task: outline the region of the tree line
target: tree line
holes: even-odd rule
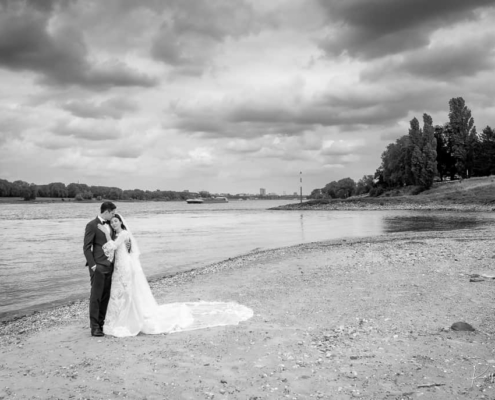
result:
[[[309,198],[346,198],[350,196],[368,193],[372,196],[377,196],[390,189],[407,186],[416,186],[416,193],[430,188],[435,180],[442,181],[446,179],[465,179],[478,176],[489,176],[495,173],[495,132],[489,125],[478,134],[470,111],[462,97],[449,100],[449,121],[441,125],[434,125],[431,116],[424,113],[422,127],[416,117],[411,120],[408,134],[401,137],[394,142],[389,144],[381,156],[381,164],[373,175],[366,175],[356,183],[350,177],[328,183],[324,188],[313,190]]]
[[[77,201],[90,200],[94,199],[99,200],[106,199],[110,200],[145,201],[184,201],[192,197],[210,198],[218,195],[204,190],[197,192],[181,191],[159,190],[152,191],[139,189],[123,190],[117,187],[95,186],[88,186],[87,184],[73,183],[66,185],[64,183],[58,182],[42,185],[27,182],[20,180],[10,182],[4,179],[0,179],[0,197],[7,197],[24,198],[24,200],[34,200],[39,197],[40,198],[73,199]],[[221,195],[234,199],[245,199],[251,196],[239,194],[223,194]],[[262,198],[267,199],[291,198],[295,196],[289,196],[267,195]]]
[[[43,198],[53,198],[83,200],[100,199],[119,200],[128,200],[165,201],[180,200],[184,201],[191,197],[191,193],[186,191],[163,191],[159,190],[153,191],[137,189],[129,190],[123,190],[117,187],[95,186],[89,186],[85,184],[75,183],[65,184],[60,182],[56,182],[44,185],[38,185],[20,180],[10,182],[0,178],[0,197],[21,197],[27,200],[33,200],[38,197]],[[207,192],[199,192],[204,197],[212,196]]]

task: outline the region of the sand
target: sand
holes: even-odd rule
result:
[[[254,309],[254,317],[238,325],[157,336],[140,335],[131,338],[91,337],[88,327],[87,302],[83,301],[2,324],[0,328],[0,399],[365,399],[495,399],[495,321],[493,299],[495,279],[476,277],[472,274],[495,275],[493,255],[494,228],[486,227],[482,229],[408,234],[394,234],[376,238],[316,243],[253,253],[153,283],[152,289],[160,303],[180,301],[235,301]],[[474,332],[453,331],[450,327],[456,321],[466,321],[475,328]]]

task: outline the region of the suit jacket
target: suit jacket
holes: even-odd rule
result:
[[[107,242],[106,235],[98,229],[98,224],[102,224],[101,223],[98,217],[86,224],[83,248],[83,250],[86,260],[86,266],[92,266],[96,264],[105,266],[108,273],[113,270],[113,263],[109,261],[103,250],[102,246]]]

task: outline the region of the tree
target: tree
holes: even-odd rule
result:
[[[107,194],[107,198],[111,200],[118,200],[122,198],[123,192],[120,188],[115,187],[111,187]]]
[[[374,182],[373,175],[365,175],[357,182],[356,187],[356,194],[359,195],[367,193],[373,188]]]
[[[325,185],[325,186],[322,190],[323,197],[326,198],[336,198],[336,192],[338,191],[337,182],[335,181],[333,181],[329,183]]]
[[[438,125],[434,127],[434,134],[437,144],[436,148],[437,156],[437,171],[441,181],[447,176],[454,179],[456,173],[455,160],[452,156],[452,145],[451,134],[452,130],[449,122],[442,126]]]
[[[22,197],[23,197],[25,201],[34,200],[36,199],[38,190],[36,185],[35,184],[31,184],[28,186],[23,188]]]
[[[87,200],[91,200],[93,197],[93,193],[90,191],[86,191],[82,193],[80,193],[83,199]]]
[[[314,189],[308,197],[308,198],[313,199],[319,199],[323,198],[322,189]]]
[[[409,149],[408,154],[410,157],[409,180],[414,184],[427,189],[431,187],[437,172],[436,163],[437,152],[435,147],[437,146],[432,123],[432,118],[427,114],[423,114],[424,127],[421,131],[418,120],[415,118],[410,122],[409,139]]]
[[[410,121],[409,138],[408,154],[410,157],[410,166],[408,169],[409,180],[415,185],[420,185],[421,178],[424,161],[424,159],[421,147],[422,147],[422,133],[420,129],[418,120],[414,118]]]
[[[68,197],[68,191],[65,184],[60,182],[49,183],[48,188],[51,197],[59,198]]]
[[[354,180],[348,177],[349,178],[344,178],[338,181],[337,184],[338,188],[337,197],[342,198],[346,198],[352,196],[355,192],[356,188],[356,184]]]
[[[485,127],[479,136],[479,140],[476,145],[475,153],[477,156],[475,159],[473,170],[473,175],[478,176],[487,176],[495,174],[495,131],[489,126]]]
[[[452,155],[455,160],[456,171],[462,178],[471,177],[474,165],[474,152],[477,140],[476,128],[474,125],[474,120],[471,114],[471,110],[467,107],[463,98],[452,98],[449,102],[450,110],[449,115],[449,119],[452,130]]]
[[[12,183],[11,194],[12,197],[24,197],[26,193],[29,188],[29,183],[26,182],[21,180],[17,180]]]
[[[413,183],[410,178],[411,174],[410,155],[410,139],[408,135],[404,135],[395,142],[388,145],[386,150],[382,154],[382,164],[379,169],[381,173],[381,178],[383,181],[383,185],[393,187],[402,186]]]
[[[0,179],[0,197],[8,197],[12,196],[11,191],[12,187],[12,183],[9,182],[9,181],[2,179]]]
[[[48,186],[50,185],[37,185],[37,196],[40,197],[50,197],[50,192]]]
[[[356,183],[350,178],[345,178],[338,181],[333,181],[329,183],[322,189],[321,188],[322,197],[327,198],[346,198],[352,196],[355,192],[356,187]]]
[[[87,184],[71,183],[67,186],[68,196],[68,197],[75,198],[76,195],[80,193],[88,192],[91,190],[90,189]]]

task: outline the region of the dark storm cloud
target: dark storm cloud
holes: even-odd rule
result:
[[[256,105],[251,102],[240,103],[226,107],[224,102],[218,105],[211,105],[206,109],[176,107],[174,110],[176,119],[171,127],[188,134],[198,134],[209,137],[254,138],[270,134],[288,136],[299,136],[306,131],[311,131],[318,127],[333,127],[340,132],[359,131],[365,127],[380,129],[405,119],[411,113],[415,113],[419,119],[424,112],[431,113],[448,111],[448,100],[455,95],[450,87],[446,88],[442,82],[415,83],[405,80],[389,81],[384,88],[379,82],[375,85],[356,85],[341,93],[330,92],[322,94],[304,102],[280,104],[268,103]],[[433,121],[440,124],[446,121]]]
[[[401,52],[422,47],[429,43],[430,34],[440,27],[448,26],[460,21],[477,19],[476,9],[494,6],[493,0],[473,0],[469,1],[461,0],[357,0],[335,1],[319,0],[320,5],[326,12],[330,22],[337,23],[337,28],[319,43],[321,48],[330,55],[340,54],[346,52],[353,57],[370,59]]]
[[[154,58],[176,68],[181,73],[185,75],[201,75],[213,56],[216,46],[228,37],[237,38],[258,30],[254,10],[246,1],[214,0],[206,1],[188,0],[186,1],[173,1],[167,4],[167,17],[156,36],[151,48],[151,53]]]
[[[150,77],[137,71],[118,61],[92,65],[88,60],[89,52],[81,32],[70,26],[63,24],[49,30],[49,24],[54,8],[40,10],[39,7],[31,7],[31,2],[18,2],[21,6],[12,3],[0,5],[0,67],[16,71],[21,70],[31,71],[40,74],[42,83],[53,85],[70,85],[74,84],[95,89],[103,89],[115,86],[140,86],[147,87],[156,85],[156,81]]]
[[[430,47],[425,49],[421,49],[410,53],[401,60],[392,61],[388,60],[376,63],[365,69],[361,75],[361,79],[365,81],[371,82],[379,80],[385,76],[389,77],[407,74],[417,77],[443,81],[450,81],[457,78],[462,78],[475,76],[479,72],[492,70],[495,65],[493,50],[495,49],[495,39],[493,35],[489,35],[483,39],[475,41],[471,40],[448,45]]]
[[[445,47],[437,51],[431,50],[423,51],[419,54],[406,57],[403,64],[403,70],[411,73],[417,76],[421,76],[432,79],[447,80],[460,77],[468,77],[473,76],[482,71],[491,70],[494,68],[493,49],[495,47],[493,37],[489,42],[483,43],[466,43],[459,45]]]
[[[201,133],[218,137],[257,137],[269,134],[273,134],[289,136],[299,135],[306,130],[311,130],[318,126],[335,127],[352,124],[363,125],[380,125],[393,121],[399,116],[403,116],[407,113],[400,107],[391,102],[387,104],[381,104],[375,101],[358,107],[348,98],[342,105],[338,97],[330,97],[320,101],[318,104],[310,102],[304,105],[283,107],[275,105],[271,106],[267,105],[255,107],[251,104],[247,105],[240,104],[227,111],[221,109],[211,110],[206,119],[205,113],[189,111],[182,114],[180,110],[176,110],[178,121],[175,127],[184,132],[192,134]]]
[[[84,101],[71,101],[62,105],[62,108],[78,117],[85,118],[103,119],[104,118],[121,119],[125,114],[139,110],[136,103],[127,99],[115,98],[99,103]]]

